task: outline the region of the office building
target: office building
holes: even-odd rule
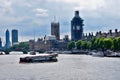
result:
[[[13,44],[18,43],[18,30],[14,29],[12,31],[12,45],[15,45]]]
[[[2,47],[2,41],[0,37],[0,50]]]
[[[10,36],[8,28],[6,31],[6,41],[5,48],[9,48],[10,46]]]

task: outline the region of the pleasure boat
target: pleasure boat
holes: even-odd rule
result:
[[[20,57],[20,63],[24,62],[28,63],[35,62],[57,62],[58,61],[56,57],[58,57],[58,53],[54,53],[48,54],[50,53],[45,53],[43,54],[36,54],[32,55],[28,54],[28,55],[24,57]]]

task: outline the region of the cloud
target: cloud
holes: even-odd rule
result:
[[[0,0],[0,27],[2,27],[2,29],[0,31],[0,37],[4,37],[4,32],[6,29],[10,29],[15,28],[19,30],[19,33],[22,38],[23,35],[24,39],[25,40],[26,40],[25,37],[29,37],[29,39],[33,37],[33,33],[32,35],[34,28],[36,31],[36,36],[38,37],[46,35],[50,35],[50,30],[51,22],[55,21],[54,20],[54,16],[57,16],[57,21],[61,22],[60,23],[60,28],[61,36],[63,36],[68,33],[70,36],[70,28],[71,28],[70,24],[71,20],[74,16],[74,12],[75,10],[79,10],[80,14],[80,16],[84,21],[84,33],[93,32],[100,31],[98,30],[104,31],[108,31],[109,29],[113,29],[117,28],[120,29],[120,22],[119,24],[120,18],[120,8],[118,7],[120,4],[120,0],[79,0],[34,0]]]
[[[3,0],[4,1],[0,0],[0,11],[1,11],[0,15],[12,14],[13,13],[12,2],[11,1]]]
[[[36,16],[44,17],[48,16],[48,12],[47,14],[48,10],[47,9],[37,8],[33,10],[35,11],[33,12],[36,12]]]
[[[99,8],[97,7],[102,7],[105,3],[104,4],[105,0],[50,0],[48,1],[56,2],[61,3],[59,2],[63,3],[67,3],[69,6],[69,4],[73,4],[74,6],[75,11],[76,10],[79,10],[88,9],[86,10],[91,9],[93,10]]]

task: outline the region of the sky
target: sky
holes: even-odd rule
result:
[[[0,37],[1,37],[4,44],[5,40],[5,32],[8,28],[10,32],[10,37],[11,35],[11,30],[14,29],[18,29],[19,35],[19,41],[27,41],[31,39],[34,39],[34,34],[36,38],[36,39],[44,36],[45,35],[50,35],[51,26],[51,22],[55,21],[59,21],[60,25],[60,32],[61,38],[63,38],[65,34],[70,36],[70,30],[71,28],[70,23],[73,17],[74,17],[74,13],[77,9],[79,11],[80,15],[80,16],[84,21],[84,33],[94,32],[94,33],[98,31],[106,32],[110,30],[111,28],[113,31],[117,28],[119,31],[120,29],[120,9],[119,4],[120,6],[120,0],[0,0]],[[54,18],[55,16],[56,18],[56,19]]]

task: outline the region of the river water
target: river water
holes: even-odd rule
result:
[[[19,58],[24,55],[23,54],[19,55],[12,54],[10,55],[0,55],[0,80],[120,80],[120,58],[114,58],[98,57],[94,57],[87,55],[76,55],[60,54],[58,58],[58,62],[48,63],[35,63],[19,64]]]

